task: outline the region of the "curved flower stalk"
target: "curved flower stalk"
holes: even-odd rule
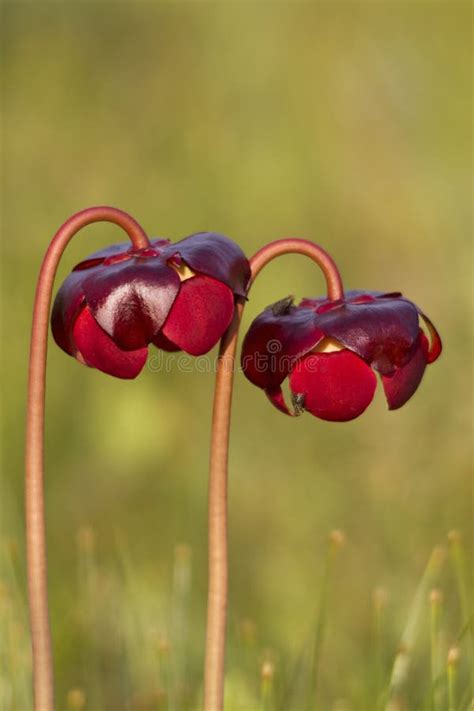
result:
[[[227,544],[227,471],[233,382],[238,334],[245,302],[241,300],[236,309],[232,323],[221,341],[216,376],[211,439],[208,502],[208,540],[209,558],[208,585],[208,610],[204,683],[204,711],[220,711],[223,707],[225,646],[227,606],[228,563]],[[319,265],[325,277],[329,299],[335,301],[343,297],[343,285],[336,264],[325,250],[310,241],[299,239],[283,239],[272,243],[259,250],[250,261],[251,273],[249,289],[264,266],[282,254],[297,253],[309,257]]]
[[[441,354],[441,341],[431,321],[399,293],[361,292],[344,292],[340,275],[334,262],[322,248],[306,240],[284,239],[267,245],[251,259],[251,286],[263,267],[276,257],[284,254],[299,253],[309,257],[319,265],[326,280],[327,297],[304,300],[296,307],[291,297],[270,306],[253,322],[244,340],[241,364],[247,377],[264,390],[274,405],[287,414],[300,414],[304,409],[321,418],[338,421],[353,419],[362,413],[372,400],[376,381],[373,369],[380,373],[390,410],[402,406],[416,390],[426,366]],[[233,379],[238,333],[244,305],[242,301],[221,344],[216,380],[211,445],[209,499],[209,587],[204,698],[204,711],[221,711],[223,705],[227,586],[227,467]],[[281,384],[289,375],[294,411],[290,411],[283,398]],[[430,345],[419,325],[419,313],[425,323],[431,339]]]
[[[30,351],[25,452],[25,500],[27,563],[30,623],[32,641],[34,698],[35,711],[54,711],[54,699],[53,667],[47,589],[43,470],[45,385],[49,314],[54,280],[58,265],[65,248],[75,234],[85,226],[95,222],[105,221],[117,224],[127,233],[134,247],[139,250],[149,247],[149,240],[140,225],[128,214],[118,209],[103,206],[86,209],[72,216],[56,233],[44,257],[37,284],[34,307]]]
[[[118,224],[128,235],[132,244],[115,245],[95,253],[78,265],[64,282],[56,297],[51,319],[54,338],[61,348],[84,364],[120,378],[135,378],[144,366],[149,342],[165,350],[184,350],[195,355],[207,352],[224,333],[233,317],[236,297],[244,298],[250,275],[249,264],[241,249],[225,236],[214,233],[199,233],[174,244],[162,239],[150,240],[137,222],[123,211],[110,207],[94,207],[80,212],[70,218],[56,233],[43,260],[36,291],[31,340],[27,414],[25,500],[30,623],[32,636],[34,697],[35,711],[54,711],[53,667],[47,591],[43,458],[45,388],[48,326],[53,284],[60,259],[68,243],[79,230],[93,222],[106,221]]]

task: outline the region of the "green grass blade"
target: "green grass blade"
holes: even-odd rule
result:
[[[390,711],[400,697],[408,676],[414,647],[418,634],[429,590],[434,585],[442,567],[445,557],[445,550],[438,545],[433,551],[427,564],[415,594],[409,613],[407,622],[400,641],[399,648],[394,661],[388,689],[386,711]]]

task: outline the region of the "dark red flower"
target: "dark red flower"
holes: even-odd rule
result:
[[[398,293],[351,291],[345,293],[343,300],[331,301],[325,298],[304,299],[296,307],[291,296],[267,308],[252,323],[243,343],[242,352],[242,367],[248,379],[264,390],[274,405],[287,414],[299,414],[305,409],[320,418],[335,421],[346,421],[358,417],[371,402],[376,388],[376,370],[380,375],[390,410],[399,408],[412,396],[421,381],[426,365],[436,360],[441,352],[441,340],[431,321],[411,302]],[[295,413],[289,412],[280,385],[288,377]],[[419,323],[420,315],[430,336],[430,343]]]
[[[76,266],[59,289],[53,307],[51,321],[53,335],[59,347],[83,363],[120,378],[135,378],[145,364],[149,342],[169,351],[184,350],[193,355],[200,355],[210,350],[225,332],[233,317],[235,296],[245,297],[250,275],[249,263],[239,246],[221,234],[204,232],[192,235],[174,244],[164,239],[153,239],[149,248],[136,250],[127,243],[114,245],[93,254]]]

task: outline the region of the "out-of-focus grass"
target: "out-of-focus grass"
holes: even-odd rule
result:
[[[236,239],[250,255],[268,240],[290,234],[316,239],[336,257],[348,288],[400,289],[424,308],[439,328],[446,348],[440,361],[428,369],[418,394],[399,412],[388,413],[380,393],[363,418],[339,427],[304,416],[293,422],[272,410],[262,393],[237,374],[230,461],[230,619],[229,692],[259,700],[261,664],[274,663],[275,695],[306,640],[319,598],[326,531],[340,527],[346,530],[348,543],[335,569],[318,678],[321,708],[347,698],[360,707],[375,674],[383,686],[405,624],[416,585],[434,543],[452,529],[463,529],[467,558],[472,561],[471,434],[471,207],[471,6],[462,2],[97,2],[17,2],[2,2],[3,113],[2,322],[2,532],[18,541],[17,586],[25,593],[22,529],[23,426],[31,305],[40,261],[53,232],[75,209],[108,202],[132,212],[152,234],[178,238],[203,228],[221,231]],[[49,356],[46,441],[47,506],[51,603],[59,698],[64,701],[69,690],[86,684],[85,667],[95,653],[101,660],[100,693],[117,701],[131,683],[148,694],[147,684],[134,675],[167,667],[143,629],[170,637],[170,554],[177,541],[188,541],[193,551],[193,584],[187,613],[191,650],[184,673],[195,690],[200,676],[206,595],[206,479],[213,373],[181,372],[169,357],[170,372],[150,367],[133,383],[120,382],[84,368],[52,346]],[[321,294],[323,281],[314,266],[295,255],[270,265],[253,288],[242,328],[267,304],[292,292],[297,296]],[[102,579],[96,580],[109,633],[90,622],[81,630],[73,615],[84,595],[77,578],[76,532],[85,520],[93,527]],[[68,246],[58,281],[86,254],[122,237],[117,229],[95,225]],[[383,614],[380,669],[374,673],[372,590],[380,585],[390,596]],[[464,618],[451,581],[443,599],[445,645],[453,645]],[[424,651],[408,679],[412,699],[420,678],[425,691],[430,675],[429,622],[424,619]],[[244,619],[255,620],[255,640],[244,654],[237,643]],[[118,651],[121,636],[137,650],[126,676]],[[127,564],[133,569],[133,590],[122,586]],[[464,675],[467,653],[462,647],[459,673]],[[119,600],[124,614],[110,614]],[[467,580],[467,598],[472,600],[472,580]],[[127,546],[117,545],[117,529]]]
[[[446,549],[440,545],[434,548],[404,616],[404,628],[397,641],[395,624],[389,620],[392,605],[385,591],[373,591],[374,625],[369,638],[348,667],[343,667],[328,645],[326,626],[339,646],[344,644],[345,631],[333,592],[341,583],[341,570],[337,571],[336,554],[344,557],[344,538],[339,530],[330,534],[325,562],[318,561],[323,570],[312,594],[319,600],[298,654],[292,657],[287,646],[269,646],[256,620],[239,618],[230,628],[226,688],[226,707],[231,711],[291,711],[344,708],[361,711],[395,711],[400,709],[468,711],[471,703],[470,677],[472,626],[457,610],[455,574],[446,569]],[[175,547],[174,562],[164,581],[155,571],[137,568],[131,559],[127,542],[118,535],[115,555],[104,561],[93,528],[83,525],[76,534],[77,595],[67,617],[73,687],[68,689],[60,682],[58,708],[71,709],[190,710],[201,708],[203,645],[192,622],[192,549],[183,543]],[[31,705],[29,680],[31,671],[23,598],[18,579],[18,551],[11,542],[2,541],[1,575],[2,665],[0,675],[0,711],[27,710]],[[428,634],[434,584],[438,600],[444,591],[447,603],[438,613],[436,636]],[[336,665],[345,682],[340,685],[330,683],[332,667]],[[465,553],[460,534],[456,531],[457,547]],[[430,670],[429,658],[442,662]],[[344,604],[351,607],[350,597]]]

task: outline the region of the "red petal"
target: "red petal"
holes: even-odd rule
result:
[[[82,288],[82,283],[85,277],[83,272],[72,272],[65,280],[58,291],[55,298],[51,315],[51,325],[53,336],[57,344],[68,354],[74,355],[76,351],[72,337],[72,328],[74,321],[84,304],[85,300]]]
[[[397,298],[402,296],[401,292],[396,291],[387,292],[383,292],[375,290],[350,290],[345,292],[344,296],[346,301],[353,303],[369,302],[379,298]]]
[[[368,406],[372,401],[376,386],[376,376],[369,366],[360,358],[349,350],[344,350],[330,353],[320,353],[310,354],[298,361],[290,375],[290,387],[293,393],[304,395],[304,408],[319,418],[332,421],[347,421],[358,417]]]
[[[280,385],[289,373],[296,359],[313,349],[324,336],[321,330],[315,326],[315,315],[312,309],[307,309],[288,305],[286,312],[275,311],[278,303],[265,309],[252,323],[246,335],[242,346],[241,359],[242,368],[247,378],[258,387],[272,389]]]
[[[73,337],[80,355],[88,366],[93,367],[116,377],[124,379],[133,379],[140,373],[147,359],[147,347],[131,351],[122,351],[98,325],[86,306],[76,319],[73,329]]]
[[[381,375],[382,383],[390,410],[398,409],[406,403],[415,392],[422,378],[427,362],[429,355],[429,344],[424,334],[421,331],[413,354],[408,363],[397,369],[391,375]]]
[[[178,274],[164,263],[159,256],[144,258],[137,257],[126,261],[102,266],[99,270],[90,274],[83,282],[83,288],[87,303],[96,321],[122,350],[134,350],[142,348],[148,344],[159,331],[167,317],[180,287],[180,280]]]
[[[186,263],[192,270],[213,278],[225,284],[237,295],[246,296],[248,284],[250,277],[250,268],[248,260],[239,246],[229,238],[221,234],[210,232],[200,232],[192,235],[176,243],[172,244],[161,253],[164,259],[170,258],[175,254],[179,254]]]
[[[442,351],[442,343],[439,335],[436,329],[431,321],[422,311],[419,312],[427,327],[430,334],[431,343],[430,343],[427,355],[427,363],[430,364],[434,362],[440,355]]]
[[[230,288],[221,282],[206,276],[197,275],[182,282],[180,291],[172,307],[168,317],[162,329],[162,334],[171,342],[192,355],[201,355],[208,352],[220,339],[232,321],[234,310],[234,297]]]
[[[181,350],[181,348],[175,344],[165,337],[161,330],[153,340],[153,344],[158,348],[167,352],[176,352]]]
[[[406,362],[419,333],[418,314],[416,306],[407,300],[400,298],[381,297],[369,302],[353,303],[346,303],[323,314],[318,314],[316,323],[326,335],[336,340],[357,354],[381,373],[388,374]]]
[[[74,271],[86,270],[92,267],[97,266],[103,263],[105,259],[122,254],[124,255],[134,249],[129,241],[121,243],[111,245],[93,253],[74,267]]]
[[[398,292],[393,292],[387,293],[370,290],[349,290],[344,293],[344,300],[329,300],[327,296],[304,298],[300,301],[299,306],[307,307],[311,307],[322,313],[344,302],[349,303],[366,303],[375,301],[378,298],[397,297],[402,295]]]
[[[280,385],[273,388],[269,388],[265,389],[265,393],[272,404],[280,411],[287,415],[292,416],[293,415],[287,406]]]

